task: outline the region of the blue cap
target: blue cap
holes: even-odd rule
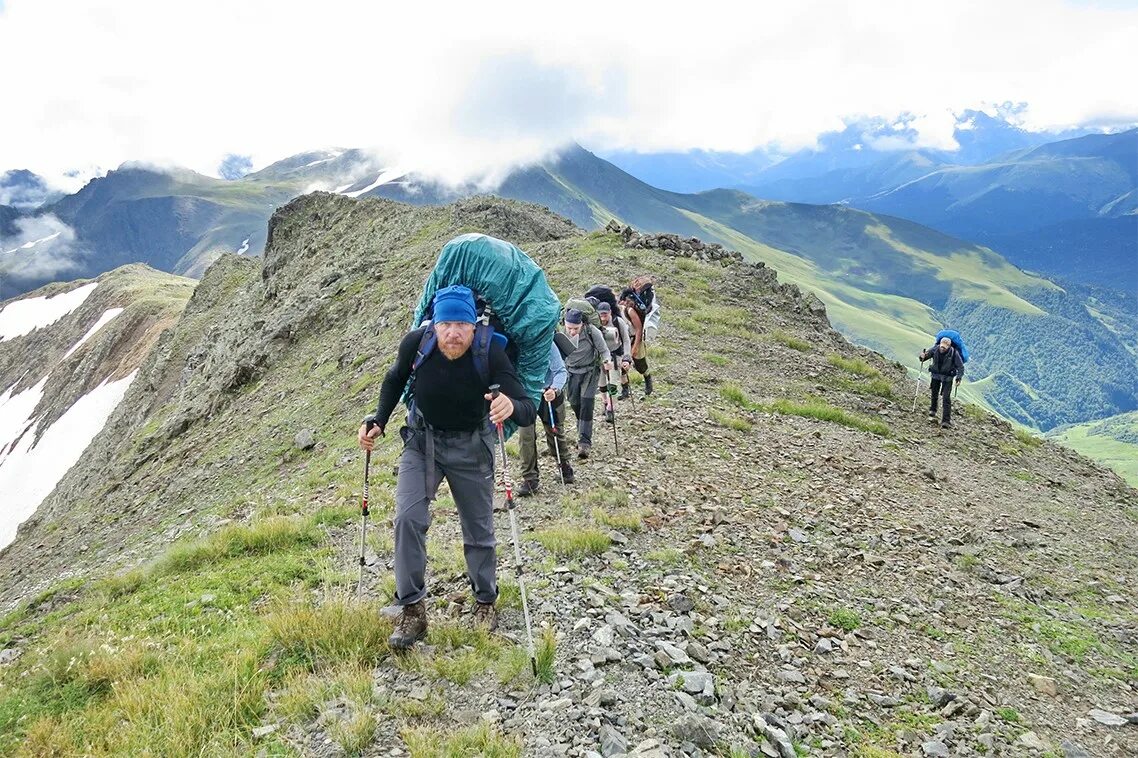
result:
[[[566,314],[565,320],[567,324],[579,324],[583,323],[583,312],[577,309],[569,309]]]
[[[438,290],[435,294],[432,319],[435,322],[462,322],[474,324],[477,320],[474,296],[470,289],[462,285],[453,285]]]

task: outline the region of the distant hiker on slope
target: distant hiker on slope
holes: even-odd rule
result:
[[[444,476],[448,480],[461,523],[468,574],[477,603],[474,612],[475,622],[493,630],[497,624],[496,544],[493,513],[495,428],[487,424],[512,420],[520,426],[533,425],[536,415],[535,403],[527,397],[501,343],[489,340],[488,357],[489,382],[482,378],[471,349],[475,338],[476,306],[471,290],[459,284],[439,289],[434,297],[432,324],[410,331],[401,341],[396,360],[383,381],[373,429],[359,428],[359,445],[370,451],[377,436],[382,435],[409,378],[428,329],[437,335],[437,344],[415,369],[411,395],[413,411],[399,432],[405,444],[399,466],[394,523],[396,603],[403,607],[388,644],[395,649],[408,649],[427,634],[426,537],[431,520],[430,505]],[[501,393],[491,401],[488,385],[501,386]]]
[[[565,318],[565,333],[573,344],[574,350],[564,360],[569,375],[567,387],[568,398],[577,419],[578,441],[578,457],[584,459],[588,457],[591,446],[591,439],[595,398],[601,369],[607,372],[612,368],[610,352],[599,329],[591,324],[586,324],[583,311],[572,308],[567,311]]]
[[[943,399],[943,414],[939,425],[944,428],[951,428],[951,395],[954,377],[956,385],[961,382],[964,374],[964,365],[960,353],[954,346],[950,337],[942,337],[935,347],[920,352],[920,361],[930,360],[931,384],[931,392],[929,418],[935,420],[937,412],[938,395]]]
[[[549,366],[546,378],[546,385],[537,413],[545,432],[546,443],[552,448],[556,445],[556,453],[561,469],[561,477],[566,484],[574,482],[574,472],[569,462],[569,452],[564,433],[564,396],[563,392],[568,376],[563,358],[555,343],[551,344]],[[537,493],[539,486],[539,476],[535,424],[518,429],[523,481],[514,492],[519,496],[525,497]]]

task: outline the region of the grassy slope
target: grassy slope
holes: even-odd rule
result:
[[[1138,486],[1138,412],[1132,412],[1097,421],[1062,427],[1050,433],[1048,438],[1072,448],[1082,454],[1114,469],[1133,485]]]

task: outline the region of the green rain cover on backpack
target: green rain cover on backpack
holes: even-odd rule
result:
[[[528,396],[537,404],[544,389],[549,362],[551,341],[561,312],[560,302],[549,286],[543,270],[519,248],[512,244],[487,235],[472,233],[458,236],[444,245],[433,270],[427,279],[413,319],[413,328],[420,325],[437,291],[444,287],[459,284],[466,286],[489,304],[509,341],[513,343],[517,352],[516,372]],[[515,425],[509,421],[504,425],[507,437],[514,432]]]

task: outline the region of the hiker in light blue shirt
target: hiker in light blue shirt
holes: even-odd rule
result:
[[[560,475],[566,484],[573,483],[574,473],[569,463],[569,451],[564,434],[564,388],[568,376],[563,358],[555,343],[550,346],[549,366],[546,373],[545,388],[538,409],[538,417],[544,427],[546,443],[560,464]],[[538,490],[539,478],[535,424],[518,429],[518,435],[523,481],[515,491],[518,496],[530,496]]]

